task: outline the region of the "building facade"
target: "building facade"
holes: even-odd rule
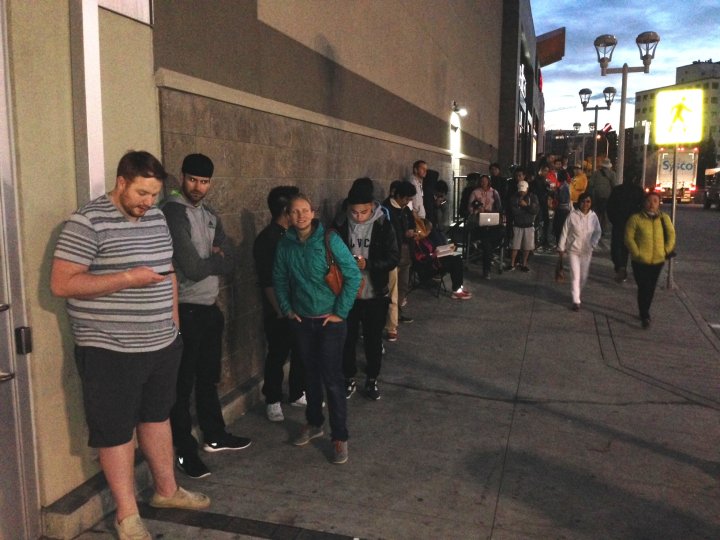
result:
[[[0,372],[15,375],[0,384],[4,459],[0,474],[5,496],[0,501],[0,538],[73,537],[113,509],[98,474],[97,458],[88,447],[80,387],[73,358],[73,344],[63,302],[48,292],[52,250],[63,222],[80,205],[114,187],[116,162],[129,149],[145,149],[160,157],[170,173],[178,175],[183,155],[197,151],[211,156],[217,166],[209,201],[218,211],[240,255],[236,274],[223,281],[220,301],[227,323],[220,388],[230,423],[258,398],[265,350],[259,293],[251,261],[252,241],[268,220],[264,197],[274,185],[295,184],[312,197],[322,219],[330,219],[355,177],[374,177],[381,199],[391,181],[410,176],[412,161],[423,159],[444,178],[486,168],[495,159],[507,164],[529,159],[542,135],[542,99],[530,0],[459,3],[450,8],[439,2],[366,1],[331,4],[318,0],[192,0],[75,0],[44,2],[0,0],[0,60],[2,76],[0,152]],[[456,131],[451,128],[452,101],[469,109]],[[458,146],[451,146],[451,134],[459,130]],[[506,84],[513,87],[510,100],[503,91]],[[140,486],[148,479],[139,465]],[[31,344],[26,328],[35,330]]]

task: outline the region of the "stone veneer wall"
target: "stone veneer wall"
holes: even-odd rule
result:
[[[183,158],[187,153],[202,152],[215,162],[213,184],[206,201],[219,212],[227,233],[236,245],[238,265],[232,278],[224,281],[219,301],[226,316],[225,350],[220,388],[223,395],[246,383],[253,377],[262,378],[265,349],[259,290],[257,286],[252,253],[253,240],[270,220],[265,198],[272,187],[285,184],[296,185],[311,198],[321,220],[325,223],[332,218],[354,179],[365,175],[374,179],[380,198],[385,198],[390,181],[409,177],[413,161],[423,159],[447,181],[452,179],[450,156],[325,126],[319,125],[171,89],[160,88],[160,112],[163,162],[170,173],[177,175]],[[474,169],[472,162],[463,161],[463,168]]]

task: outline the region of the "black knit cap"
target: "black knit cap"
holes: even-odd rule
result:
[[[374,190],[374,184],[370,178],[360,178],[355,180],[351,188],[348,193],[347,202],[348,205],[357,204],[365,204],[373,202],[374,198],[373,192]]]
[[[211,178],[214,171],[214,166],[212,160],[203,154],[198,153],[188,155],[184,158],[181,171],[185,174],[206,178]]]

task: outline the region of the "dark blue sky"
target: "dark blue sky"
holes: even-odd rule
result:
[[[618,40],[610,67],[621,67],[626,62],[630,67],[643,66],[635,40],[639,33],[650,30],[658,33],[661,39],[648,74],[631,72],[628,77],[626,127],[632,126],[634,92],[675,84],[675,68],[700,60],[720,61],[720,3],[716,0],[654,0],[650,2],[611,0],[531,0],[536,35],[561,27],[566,27],[566,52],[562,60],[543,69],[546,129],[572,129],[573,122],[582,122],[582,131],[587,131],[587,124],[593,120],[594,114],[582,111],[578,95],[580,89],[586,87],[593,91],[592,104],[603,104],[601,92],[607,86],[616,86],[617,94],[611,111],[600,111],[597,122],[601,125],[609,121],[616,130],[619,126],[621,75],[601,76],[593,41],[600,34],[614,34]]]

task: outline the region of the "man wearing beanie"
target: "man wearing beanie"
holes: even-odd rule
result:
[[[389,274],[399,263],[399,252],[394,228],[380,205],[374,201],[373,182],[368,178],[360,178],[355,181],[348,194],[346,214],[340,216],[334,226],[354,256],[362,275],[364,283],[347,318],[347,333],[343,356],[343,370],[346,381],[346,397],[350,398],[357,388],[354,378],[357,370],[356,353],[360,322],[363,328],[363,343],[367,364],[364,390],[367,397],[373,400],[381,399],[377,381],[380,372],[382,356],[382,333],[385,325],[389,302]]]
[[[209,475],[209,471],[198,455],[198,443],[191,433],[190,397],[194,387],[198,422],[204,438],[204,450],[208,452],[239,450],[251,445],[250,439],[231,435],[226,431],[217,389],[220,376],[224,317],[216,302],[219,291],[219,275],[232,273],[234,266],[233,246],[225,234],[219,216],[202,201],[209,191],[214,167],[211,159],[202,154],[190,154],[182,161],[181,190],[174,190],[162,207],[173,239],[173,260],[179,288],[179,318],[184,347],[177,383],[177,401],[170,415],[177,466],[192,478],[199,478]]]

